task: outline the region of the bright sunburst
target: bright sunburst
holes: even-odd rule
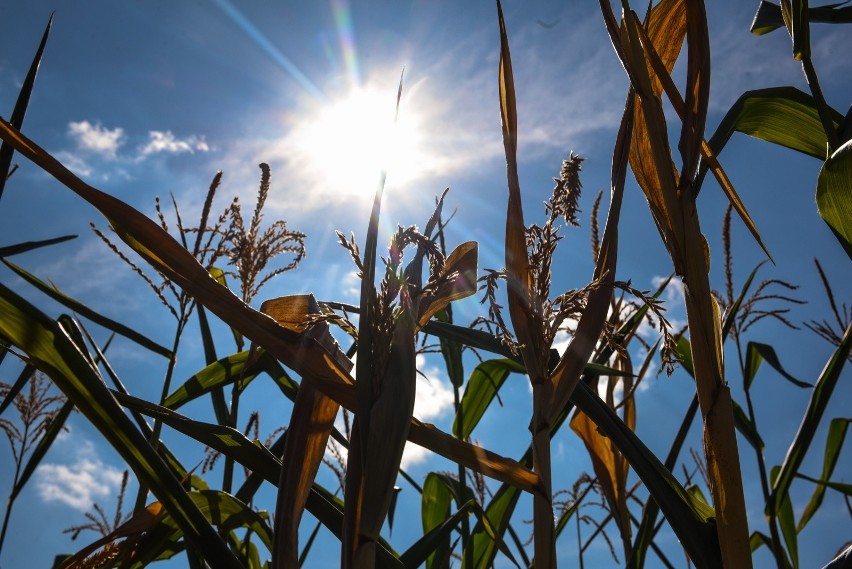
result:
[[[399,186],[420,176],[425,165],[420,150],[419,124],[415,113],[403,105],[395,122],[395,92],[358,87],[340,99],[323,102],[314,112],[301,117],[289,138],[298,149],[299,158],[307,162],[299,165],[304,170],[318,174],[323,187],[318,189],[323,193],[337,196],[372,195],[383,169],[387,170],[389,183]]]

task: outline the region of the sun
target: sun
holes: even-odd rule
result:
[[[370,196],[374,193],[382,171],[388,172],[388,185],[402,186],[422,175],[425,167],[420,136],[422,128],[415,111],[406,107],[404,101],[395,120],[396,92],[369,88],[358,88],[335,100],[323,102],[312,112],[302,117],[290,137],[291,145],[296,151],[294,159],[303,161],[298,167],[316,177],[320,193],[339,197],[350,196]]]

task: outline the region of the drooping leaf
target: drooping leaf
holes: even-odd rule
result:
[[[826,408],[836,386],[852,346],[852,325],[846,329],[840,344],[830,358],[815,385],[795,438],[790,446],[777,478],[773,484],[771,494],[765,508],[766,513],[769,517],[776,515],[787,495],[794,476],[798,472],[824,414]]]
[[[750,29],[751,33],[760,36],[785,26],[781,6],[768,0],[761,0]],[[839,24],[840,23],[852,23],[852,6],[843,6],[843,2],[809,8],[808,18],[812,22]]]
[[[581,382],[571,398],[577,407],[590,417],[603,435],[610,438],[646,486],[654,499],[659,505],[671,526],[695,564],[700,567],[719,567],[720,560],[713,510],[693,498],[644,444],[597,395],[589,386]]]
[[[191,377],[178,387],[165,399],[163,406],[176,410],[183,405],[216,389],[230,384],[240,379],[244,388],[257,374],[265,372],[273,379],[285,395],[292,400],[295,396],[299,385],[295,380],[291,379],[278,362],[265,351],[261,351],[250,360],[250,352],[246,350],[223,358],[206,367]]]
[[[838,461],[839,455],[844,443],[847,431],[852,419],[844,418],[836,418],[830,421],[823,459],[823,469],[820,476],[820,480],[830,480]],[[797,532],[801,532],[822,504],[826,487],[822,485],[817,485],[797,524]]]
[[[627,508],[626,479],[628,471],[627,461],[617,448],[612,440],[598,433],[597,427],[585,413],[577,412],[570,423],[571,428],[583,442],[590,456],[595,474],[600,484],[622,538],[629,543],[631,531],[629,512]]]
[[[439,279],[447,278],[436,290],[420,300],[418,324],[418,328],[422,328],[434,315],[445,308],[450,302],[473,295],[477,290],[478,245],[474,240],[462,244],[455,248],[447,258],[439,275]],[[455,278],[448,278],[455,273]]]
[[[817,206],[820,215],[830,228],[850,258],[852,258],[852,140],[848,140],[829,157],[821,168],[818,179],[816,197]]]
[[[788,381],[794,385],[801,388],[809,388],[814,386],[812,384],[796,379],[783,368],[773,347],[769,345],[757,342],[749,342],[747,346],[746,355],[746,364],[744,380],[745,389],[749,389],[762,362],[765,361],[783,377]]]
[[[740,132],[759,139],[789,148],[825,161],[828,144],[813,97],[793,87],[784,86],[747,91],[733,104],[722,120],[708,143],[716,155],[720,154],[734,132]],[[831,108],[830,113],[836,129],[841,123],[844,115]]]
[[[169,358],[173,355],[170,350],[154,342],[144,335],[122,324],[104,316],[91,309],[85,305],[44,282],[25,270],[5,259],[1,259],[5,264],[23,279],[54,300],[86,318],[133,341],[139,345],[164,357]]]
[[[733,405],[735,427],[740,433],[758,453],[763,452],[765,445],[756,427],[739,405],[734,400]]]
[[[205,552],[205,557],[227,567],[239,567],[237,561],[188,497],[181,484],[149,443],[124,414],[89,361],[71,341],[62,328],[25,300],[0,284],[0,333],[28,355],[32,362],[55,383],[118,452],[140,479],[172,514],[190,541]]]

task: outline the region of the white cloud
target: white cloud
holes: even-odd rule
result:
[[[46,463],[39,466],[35,471],[37,491],[44,502],[58,501],[78,510],[87,511],[97,500],[113,495],[120,486],[123,472],[103,462],[97,456],[91,443],[86,441],[77,453],[76,461],[72,464],[58,464]]]
[[[66,167],[77,175],[86,178],[93,176],[94,170],[90,164],[79,155],[66,151],[60,151],[53,154],[61,163]]]
[[[182,139],[178,138],[169,130],[165,131],[149,131],[149,143],[139,148],[139,159],[144,158],[153,154],[164,153],[176,154],[188,152],[193,153],[196,151],[203,152],[207,152],[211,149],[203,137],[192,135]]]
[[[70,122],[69,125],[68,133],[76,142],[79,148],[102,156],[108,159],[114,159],[118,150],[124,143],[125,139],[124,130],[119,127],[112,129],[105,128],[99,123],[93,124],[86,120],[76,122]]]

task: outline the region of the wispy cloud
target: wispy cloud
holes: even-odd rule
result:
[[[68,126],[68,133],[80,149],[96,154],[108,159],[114,159],[118,150],[125,142],[126,137],[123,129],[119,127],[112,129],[103,126],[98,122],[94,123],[84,120],[77,122],[70,122]]]
[[[44,502],[59,502],[81,511],[86,511],[98,500],[114,494],[120,486],[123,472],[101,461],[98,457],[91,442],[87,441],[80,447],[75,461],[71,464],[44,463],[35,470],[37,492]]]
[[[182,139],[178,138],[169,130],[165,131],[149,131],[149,142],[143,146],[139,148],[139,157],[143,158],[154,154],[163,153],[177,154],[186,152],[193,153],[197,151],[202,152],[206,152],[211,149],[203,137],[193,135]]]
[[[140,137],[131,135],[124,127],[109,128],[104,126],[98,121],[81,120],[68,122],[68,136],[74,141],[74,148],[55,151],[54,155],[67,167],[78,175],[89,178],[95,177],[104,182],[116,176],[128,179],[133,178],[132,167],[156,155],[169,155],[202,152],[208,152],[212,149],[203,136],[194,134],[179,138],[170,130],[161,131],[153,130],[148,132],[146,142],[132,147],[127,142]]]

